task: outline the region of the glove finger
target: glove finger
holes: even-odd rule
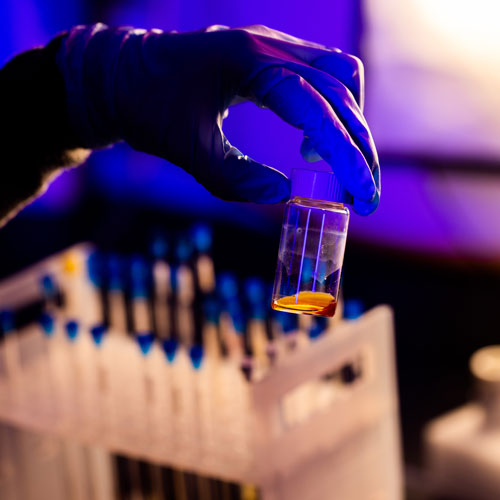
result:
[[[266,204],[277,203],[288,200],[290,196],[290,184],[288,178],[279,171],[255,161],[232,146],[220,131],[220,136],[222,143],[222,158],[212,159],[213,168],[208,168],[202,175],[196,176],[198,181],[203,184],[206,189],[216,196],[227,201],[242,201]]]
[[[301,156],[302,154],[303,159],[309,162],[314,162],[319,161],[323,158],[317,153],[308,137],[304,137],[304,138],[301,144],[300,150]]]
[[[364,67],[360,59],[351,55],[343,53],[328,53],[320,56],[310,62],[311,66],[327,73],[339,81],[349,89],[362,112],[364,108]]]
[[[330,104],[338,117],[342,122],[354,141],[362,152],[373,172],[378,165],[378,156],[374,142],[371,133],[364,117],[351,92],[339,81],[328,74],[303,65],[292,64],[286,66],[306,79]]]
[[[321,44],[305,40],[267,27],[262,25],[251,25],[240,28],[237,28],[261,37],[265,37],[268,39],[266,45],[273,46],[316,68],[326,72],[340,81],[350,90],[359,106],[363,109],[364,99],[364,70],[363,65],[360,59],[354,56],[347,54],[336,48],[332,48]]]
[[[241,27],[235,28],[237,30],[243,30],[252,34],[266,37],[272,39],[293,44],[297,46],[295,49],[302,53],[300,47],[315,49],[314,52],[304,52],[304,54],[313,54],[313,57],[317,57],[323,52],[329,52],[332,50],[340,50],[338,49],[331,49],[324,45],[319,43],[306,40],[296,37],[284,32],[270,28],[264,25],[249,25]]]
[[[372,201],[366,201],[355,198],[353,207],[356,213],[360,215],[369,215],[377,209],[380,199],[380,169],[377,151],[372,136],[365,119],[355,102],[351,93],[337,79],[313,69],[298,65],[293,65],[295,69],[317,90],[326,98],[337,114],[370,165],[376,187],[376,193]],[[309,151],[313,146],[309,141],[307,145],[307,154],[312,155]]]
[[[254,77],[249,85],[251,97],[258,105],[265,106],[264,100],[274,86],[289,76],[297,74],[303,77],[323,98],[327,100],[337,117],[348,131],[352,139],[364,155],[372,171],[378,164],[378,157],[375,145],[366,121],[351,92],[339,81],[323,71],[299,63],[287,62],[286,67],[270,66],[263,70]]]
[[[356,198],[370,202],[376,194],[376,187],[369,165],[356,144],[326,99],[302,77],[282,67],[270,67],[265,72],[261,72],[259,79],[267,78],[273,81],[273,86],[264,85],[267,90],[267,94],[261,97],[264,105],[270,109],[288,123],[304,131],[304,135],[308,137],[318,154],[329,163],[347,190]]]
[[[379,204],[380,200],[381,187],[380,178],[380,168],[377,166],[373,173],[373,176],[377,187],[377,191],[374,197],[371,201],[367,202],[359,199],[354,199],[354,203],[353,206],[356,213],[364,216],[369,215],[374,212],[377,208]]]

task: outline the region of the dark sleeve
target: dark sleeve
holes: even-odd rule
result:
[[[2,125],[0,133],[0,227],[31,200],[43,191],[48,181],[59,173],[62,167],[74,166],[85,161],[91,151],[79,147],[70,127],[67,115],[64,82],[56,64],[56,54],[64,34],[43,48],[36,48],[20,54],[8,62],[0,71],[0,114]]]

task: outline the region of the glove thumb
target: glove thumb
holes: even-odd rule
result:
[[[288,200],[290,196],[290,184],[288,178],[277,170],[255,161],[231,145],[221,132],[223,158],[219,159],[210,171],[210,175],[204,175],[202,183],[211,193],[220,198],[229,201],[244,201],[265,204],[277,203]]]

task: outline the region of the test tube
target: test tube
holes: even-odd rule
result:
[[[293,169],[291,179],[291,189],[292,197],[286,206],[279,250],[277,268],[273,292],[272,307],[277,310],[295,313],[331,317],[335,314],[341,275],[349,217],[349,211],[343,204],[348,198],[332,172],[303,169]]]
[[[208,294],[214,291],[215,287],[215,275],[213,259],[211,255],[212,241],[212,232],[210,227],[204,224],[200,223],[191,228],[191,235],[196,252],[195,261],[196,276],[197,284],[202,294]]]
[[[109,325],[114,333],[125,335],[127,331],[127,319],[125,293],[124,266],[124,259],[117,254],[109,255],[107,260],[108,282],[107,290],[108,296],[107,298],[109,306]]]
[[[256,369],[254,374],[258,379],[268,370],[270,361],[268,348],[270,344],[270,340],[268,334],[266,321],[267,317],[266,291],[264,282],[258,278],[247,278],[244,283],[244,301],[246,316],[246,329],[244,342],[246,358],[242,367],[246,372],[250,366],[250,360]],[[249,357],[254,359],[248,359]]]

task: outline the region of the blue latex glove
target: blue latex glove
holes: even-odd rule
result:
[[[211,192],[222,199],[271,203],[286,200],[289,196],[289,183],[285,176],[278,171],[254,161],[229,144],[222,131],[223,118],[229,105],[250,100],[273,111],[288,123],[303,130],[305,136],[301,149],[304,158],[313,162],[321,157],[329,163],[345,187],[354,197],[354,208],[358,213],[369,214],[378,206],[380,187],[379,167],[375,147],[361,110],[363,105],[363,69],[359,60],[338,50],[301,40],[263,26],[230,29],[222,26],[213,26],[199,32],[167,33],[157,30],[146,31],[127,28],[110,29],[103,24],[91,26],[77,26],[70,31],[59,52],[57,61],[65,80],[70,120],[83,146],[94,149],[123,139],[136,149],[162,157],[186,170]]]

